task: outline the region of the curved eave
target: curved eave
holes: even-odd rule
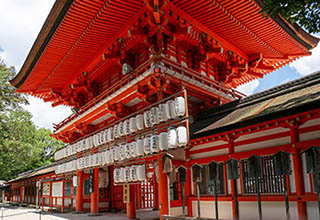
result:
[[[273,17],[273,20],[282,28],[293,38],[302,45],[306,47],[309,51],[310,50],[316,47],[320,39],[315,37],[311,35],[305,31],[297,24],[296,23],[292,24],[290,23],[280,16],[276,16],[278,17]],[[262,0],[255,0],[260,7],[263,8],[264,6]]]
[[[74,0],[60,0],[55,2],[51,10],[34,43],[22,67],[19,72],[10,82],[13,86],[19,89],[23,83],[24,83],[31,73],[34,67],[41,56],[47,45],[50,40],[70,7],[73,1]],[[26,91],[19,91],[22,92],[28,92]]]

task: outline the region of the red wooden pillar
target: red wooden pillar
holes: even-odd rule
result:
[[[99,176],[99,168],[94,168],[94,172],[93,183],[94,184],[93,188],[93,192],[91,194],[91,214],[97,214],[99,210],[98,209],[98,198]]]
[[[159,208],[159,203],[158,188],[159,188],[158,183],[157,181],[155,171],[153,174],[153,192],[154,190],[153,196],[154,200],[153,198],[153,208],[154,210],[158,210]]]
[[[299,220],[306,220],[307,218],[307,210],[305,201],[302,201],[298,198],[301,197],[304,193],[304,178],[303,174],[302,163],[299,149],[297,149],[297,144],[299,141],[299,135],[298,126],[294,126],[290,128],[291,139],[292,145],[292,150],[293,156],[292,154],[293,162],[293,166],[294,174],[295,178],[296,192],[298,199],[297,201],[298,217]]]
[[[62,204],[61,213],[64,213],[65,197],[65,186],[66,182],[64,178],[63,182],[62,191]]]
[[[129,200],[131,200],[127,203],[126,207],[127,205],[127,215],[128,219],[136,219],[136,211],[135,194],[135,186],[133,185],[128,186],[130,187],[130,196]]]
[[[77,171],[78,181],[78,185],[76,191],[76,212],[80,212],[83,211],[83,183],[84,185],[83,171]]]
[[[167,215],[169,210],[168,203],[168,189],[167,174],[162,172],[163,163],[162,161],[162,157],[159,157],[158,161],[159,171],[159,199],[160,215],[160,219],[162,219],[161,215]]]

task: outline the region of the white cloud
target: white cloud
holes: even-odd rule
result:
[[[294,69],[296,72],[302,76],[304,76],[314,72],[320,70],[320,44],[310,52],[312,52],[312,55],[310,56],[304,57],[290,64],[290,67]]]
[[[25,109],[32,113],[33,116],[32,119],[36,126],[44,128],[53,129],[52,125],[53,123],[57,124],[63,120],[71,114],[71,111],[69,107],[63,106],[58,106],[54,108],[53,108],[49,102],[47,103],[40,99],[30,96],[28,98],[30,105],[23,105],[24,109]]]
[[[0,28],[1,32],[0,37],[0,55],[8,66],[15,66],[17,71],[20,69],[32,46],[53,5],[54,0],[0,0],[0,6],[1,10],[0,17]],[[39,127],[42,127],[52,129],[52,123],[58,123],[71,114],[70,108],[62,106],[52,108],[50,103],[46,103],[39,99],[33,97],[29,97],[30,105],[22,106],[33,115],[32,121]]]
[[[243,93],[247,95],[250,95],[254,93],[255,89],[259,86],[260,82],[256,79],[256,80],[251,81],[248,83],[241,85],[236,88],[236,90]]]
[[[47,16],[52,6],[53,6],[54,0],[0,0],[1,9],[0,18],[0,28],[1,32],[0,37],[0,45],[3,51],[0,55],[5,59],[5,63],[10,66],[15,66],[18,71],[23,63]]]

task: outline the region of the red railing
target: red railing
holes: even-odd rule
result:
[[[171,69],[175,69],[178,73],[190,78],[201,83],[217,90],[220,92],[224,93],[234,98],[242,98],[246,96],[246,95],[238,91],[228,87],[223,84],[225,83],[218,82],[206,76],[198,74],[200,73],[182,65],[171,60],[165,57],[163,57],[162,61]]]

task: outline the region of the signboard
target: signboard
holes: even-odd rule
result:
[[[123,202],[125,203],[129,203],[130,201],[130,186],[129,184],[125,184],[124,186],[123,184]]]

